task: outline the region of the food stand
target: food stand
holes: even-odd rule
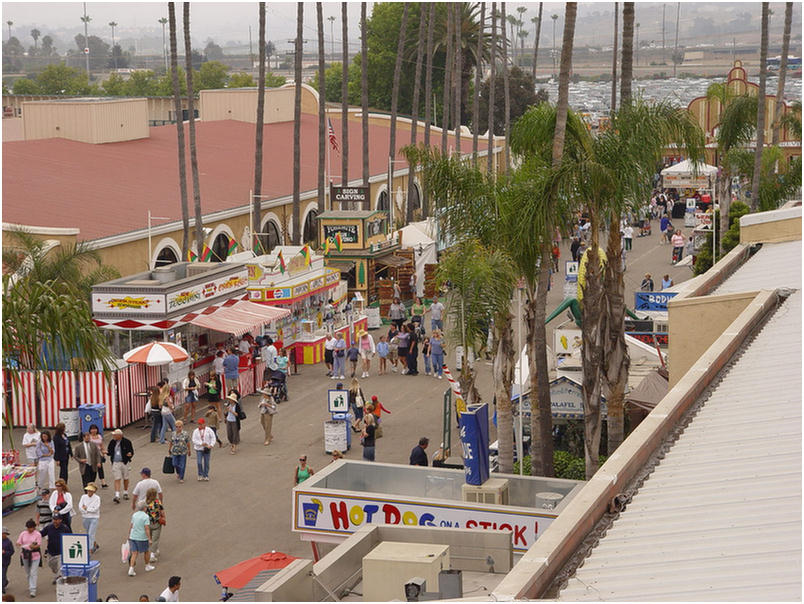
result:
[[[696,204],[699,204],[699,209],[710,203],[714,194],[718,173],[717,167],[701,163],[695,163],[685,160],[661,170],[662,184],[663,189],[677,189],[681,200],[686,199],[685,215],[689,215],[690,221],[684,225],[688,227],[693,226]],[[696,192],[700,192],[700,203],[697,199],[691,206],[689,202]]]
[[[347,285],[341,279],[340,269],[325,266],[325,257],[311,253],[309,265],[301,254],[302,246],[278,246],[269,254],[260,256],[246,262],[248,273],[248,295],[251,302],[289,310],[288,315],[272,323],[266,333],[279,342],[293,354],[297,364],[313,364],[323,361],[327,329],[331,328],[325,321],[324,308],[329,299],[333,300],[334,316],[331,325],[333,333],[343,332],[347,342],[351,342],[354,334],[368,325],[360,301],[352,300],[350,312],[345,311],[347,300]],[[280,250],[285,264],[284,271],[279,260]]]

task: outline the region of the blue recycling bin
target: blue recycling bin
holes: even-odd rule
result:
[[[81,576],[87,578],[88,588],[88,602],[98,602],[98,586],[100,571],[100,561],[96,560],[90,560],[89,564],[85,565],[78,565],[66,564],[62,566],[62,576]]]
[[[347,445],[347,450],[351,450],[352,432],[351,425],[354,418],[353,414],[349,412],[345,413],[332,413],[331,416],[333,421],[343,421],[346,423]]]
[[[79,406],[80,428],[82,433],[88,431],[90,426],[94,424],[98,427],[101,437],[103,434],[103,421],[105,413],[105,405],[101,404],[83,404]]]

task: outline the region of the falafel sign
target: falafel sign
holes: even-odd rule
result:
[[[293,531],[309,534],[312,539],[317,534],[348,536],[365,524],[374,524],[462,528],[512,532],[512,549],[521,552],[527,550],[558,515],[547,510],[536,512],[521,508],[510,507],[494,509],[460,501],[439,503],[432,501],[353,495],[331,495],[294,489]]]

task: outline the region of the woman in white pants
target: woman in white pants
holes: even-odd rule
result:
[[[90,482],[84,487],[85,493],[81,498],[79,502],[79,510],[82,516],[83,525],[89,537],[90,548],[90,552],[94,553],[99,547],[95,538],[96,537],[99,520],[101,502],[100,497],[96,495],[97,487],[94,482]]]
[[[40,488],[47,488],[51,490],[55,489],[55,474],[54,451],[51,434],[46,430],[42,430],[40,437],[40,442],[36,445],[37,473],[37,478]]]

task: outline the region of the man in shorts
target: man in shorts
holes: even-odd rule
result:
[[[430,306],[431,318],[431,331],[440,330],[438,331],[443,331],[443,317],[444,305],[438,300],[437,296],[434,296],[432,305]]]
[[[123,432],[119,429],[115,429],[112,434],[112,439],[109,443],[107,450],[107,455],[112,464],[112,475],[114,480],[115,494],[113,501],[119,505],[120,499],[120,483],[123,482],[124,491],[123,494],[124,499],[129,500],[128,490],[129,484],[129,464],[133,456],[133,446],[130,440],[123,437]]]
[[[157,493],[157,499],[162,503],[164,503],[162,490],[159,482],[151,477],[151,469],[145,466],[141,471],[141,479],[135,486],[132,492],[133,497],[132,504],[132,510],[136,510],[136,504],[138,500],[145,501],[147,491],[152,488],[156,489]]]

